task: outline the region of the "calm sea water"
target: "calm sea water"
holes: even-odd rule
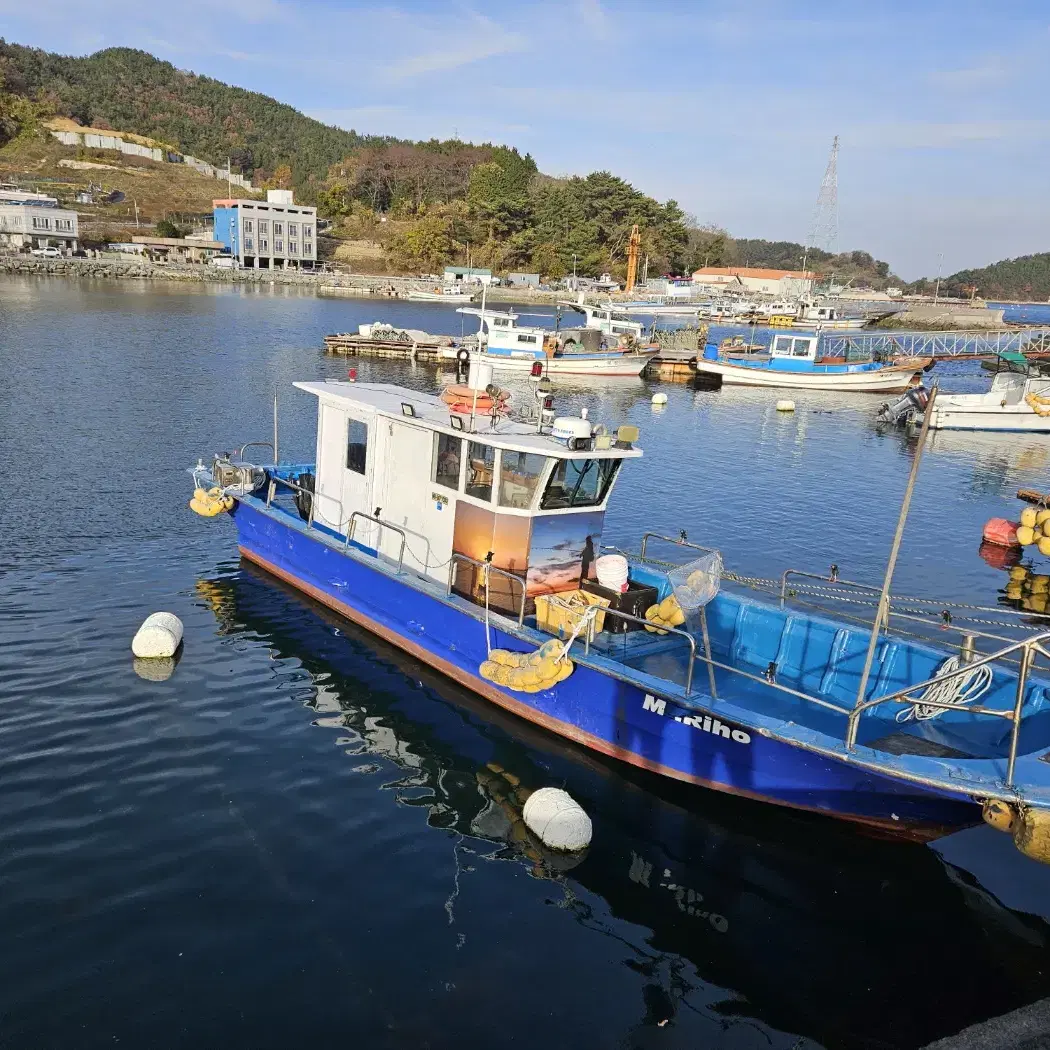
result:
[[[445,306],[318,299],[294,289],[198,289],[7,279],[0,282],[0,435],[10,485],[0,512],[0,1047],[231,1047],[914,1047],[1050,993],[1050,870],[1020,858],[1005,837],[979,827],[926,848],[873,841],[826,823],[638,777],[504,715],[236,560],[232,524],[190,514],[188,464],[269,433],[273,387],[280,389],[282,454],[312,455],[314,400],[291,389],[292,380],[342,375],[347,362],[321,356],[321,336],[377,319],[459,334],[463,319]],[[872,428],[877,399],[798,393],[794,415],[775,414],[769,394],[666,385],[667,407],[651,408],[653,385],[640,380],[558,390],[558,400],[610,422],[638,423],[647,457],[624,474],[606,538],[632,546],[650,528],[720,546],[731,567],[765,577],[791,566],[878,580],[914,449],[905,436]],[[1018,485],[1047,488],[1050,439],[942,434],[929,445],[899,567],[900,590],[993,603],[1005,577],[976,553],[983,521],[1015,512]],[[521,844],[515,786],[565,785],[593,815],[595,840],[586,857],[552,868]],[[129,640],[146,613],[163,607],[184,618],[186,649],[170,680],[146,681],[133,670]],[[359,360],[359,374],[432,390],[440,377],[432,367]],[[985,379],[972,364],[935,372],[946,389],[980,389]]]

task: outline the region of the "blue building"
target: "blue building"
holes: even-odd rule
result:
[[[235,199],[213,200],[214,238],[244,267],[313,270],[316,266],[316,208],[294,204],[291,190],[269,190],[266,202]]]

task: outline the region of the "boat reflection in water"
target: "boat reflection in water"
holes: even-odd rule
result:
[[[561,886],[561,906],[571,911],[585,938],[604,938],[641,981],[640,1026],[620,1043],[618,1033],[607,1033],[606,1045],[656,1045],[662,1021],[697,1012],[724,1030],[724,1043],[736,1045],[735,1027],[759,1029],[761,1045],[793,1046],[783,1032],[839,1047],[916,1047],[1050,994],[1050,927],[1042,919],[1011,911],[930,848],[867,837],[832,821],[677,785],[586,752],[494,707],[245,562],[237,572],[197,584],[225,634],[250,634],[280,658],[298,660],[315,680],[316,723],[356,739],[356,753],[377,755],[412,773],[392,792],[401,804],[428,808],[428,826],[456,833],[476,857],[520,863]],[[548,784],[564,786],[590,813],[596,832],[587,854],[576,857],[552,855],[530,836],[519,816],[528,791]],[[469,880],[459,880],[456,893],[469,893]]]

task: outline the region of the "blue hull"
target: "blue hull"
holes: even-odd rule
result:
[[[487,654],[483,612],[476,606],[412,575],[400,575],[377,559],[348,550],[283,511],[250,497],[238,500],[233,511],[242,555],[290,584],[505,709],[585,747],[657,773],[724,792],[851,820],[913,839],[927,840],[980,821],[979,810],[971,799],[879,774],[815,750],[760,734],[719,714],[719,703],[696,691],[685,705],[669,691],[670,683],[592,655],[586,664],[577,659],[575,673],[549,691],[533,694],[504,691],[477,673]],[[508,634],[492,624],[492,646],[526,652],[548,636],[535,633],[535,640]]]

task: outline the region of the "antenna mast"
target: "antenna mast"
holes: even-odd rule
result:
[[[829,158],[818,196],[814,212],[812,229],[808,247],[820,249],[834,254],[838,235],[837,166],[839,147],[839,138],[836,134],[833,139]]]

